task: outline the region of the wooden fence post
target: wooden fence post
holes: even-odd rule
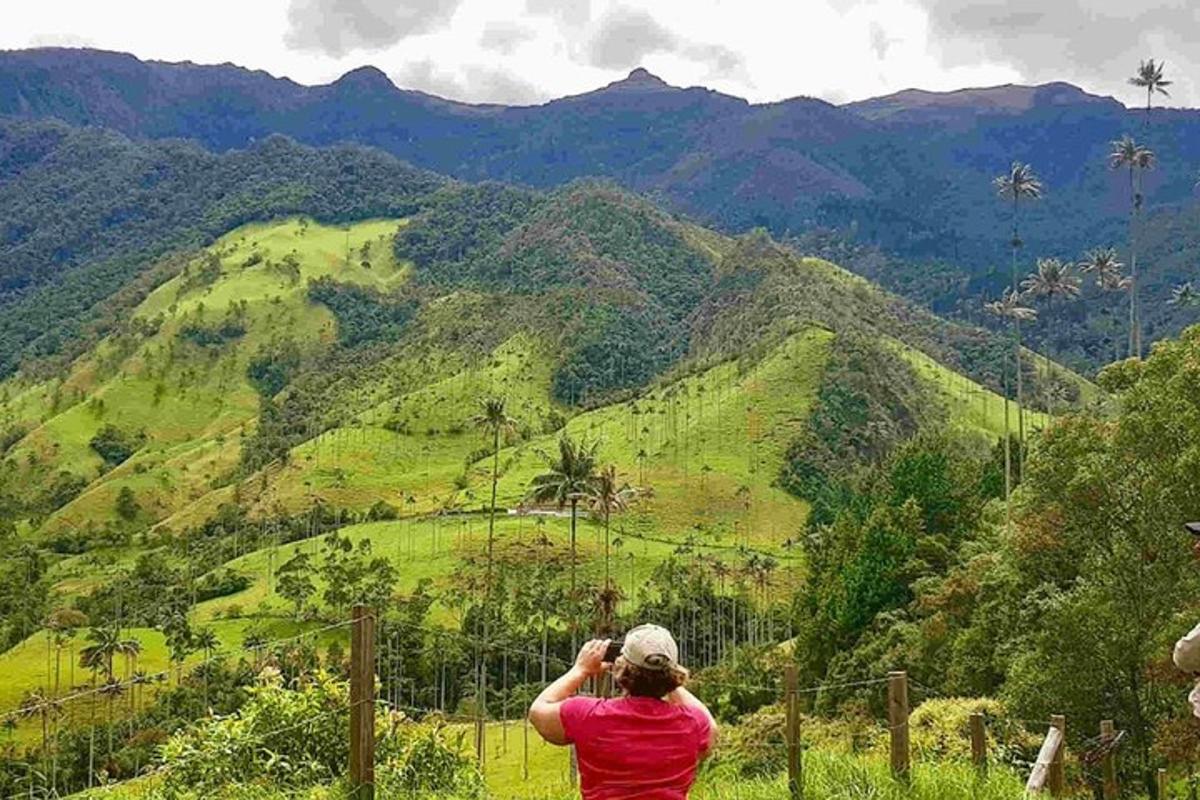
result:
[[[976,767],[981,773],[987,770],[987,747],[985,723],[983,713],[975,712],[970,715],[970,729],[972,761]]]
[[[1169,793],[1168,789],[1167,772],[1166,768],[1158,768],[1156,775],[1157,800],[1167,800]]]
[[[906,671],[893,671],[888,674],[888,718],[890,733],[890,754],[891,768],[894,775],[901,778],[907,778],[910,768],[908,680]]]
[[[352,612],[350,683],[350,760],[349,769],[352,797],[356,800],[374,800],[374,762],[375,678],[374,671],[375,619],[372,611],[363,605],[354,605]]]
[[[803,792],[802,756],[800,742],[800,721],[797,665],[791,664],[785,668],[785,684],[787,759],[789,792],[792,800],[801,800]]]
[[[1106,748],[1101,761],[1102,787],[1102,795],[1105,800],[1116,800],[1119,794],[1116,771],[1115,756],[1110,748],[1115,735],[1114,724],[1112,720],[1101,720],[1100,725],[1100,732],[1101,746]]]
[[[1050,719],[1050,725],[1061,733],[1061,741],[1049,765],[1047,784],[1052,797],[1062,797],[1065,792],[1065,758],[1066,740],[1065,719],[1064,715],[1052,715]]]
[[[1048,776],[1055,758],[1061,751],[1063,743],[1063,731],[1052,725],[1048,731],[1039,752],[1026,786],[1026,794],[1041,792],[1046,786]]]

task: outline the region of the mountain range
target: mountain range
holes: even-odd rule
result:
[[[941,312],[979,320],[983,297],[997,295],[1007,281],[1008,208],[996,198],[990,181],[1016,159],[1032,163],[1047,186],[1044,201],[1030,207],[1023,221],[1023,270],[1043,255],[1075,260],[1085,248],[1124,243],[1130,202],[1125,184],[1105,163],[1111,142],[1128,131],[1151,143],[1161,167],[1146,176],[1149,217],[1143,286],[1149,339],[1176,332],[1195,315],[1166,307],[1171,288],[1195,272],[1195,176],[1200,168],[1200,110],[1156,109],[1149,115],[1067,84],[1007,86],[942,93],[913,90],[840,106],[806,97],[759,105],[701,87],[675,88],[642,68],[598,90],[533,106],[470,105],[398,88],[378,69],[363,66],[324,86],[308,86],[235,66],[143,61],[129,55],[89,50],[41,49],[0,53],[0,116],[30,119],[56,118],[74,126],[103,126],[135,139],[188,138],[215,152],[242,149],[275,133],[318,147],[347,142],[377,147],[420,167],[467,181],[494,180],[545,188],[583,177],[606,177],[701,222],[733,233],[760,226],[816,255],[834,256],[850,267]],[[1031,331],[1034,341],[1080,368],[1093,368],[1111,359],[1123,336],[1089,312],[1055,313]],[[1087,303],[1116,316],[1118,299],[1092,295]],[[1166,246],[1159,228],[1186,235]]]

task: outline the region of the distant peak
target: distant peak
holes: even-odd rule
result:
[[[1091,94],[1076,86],[1062,81],[1038,85],[1007,84],[998,86],[941,91],[908,89],[889,95],[847,104],[848,108],[870,118],[882,118],[898,113],[915,112],[1022,113],[1037,107],[1118,104],[1113,98]]]
[[[650,84],[661,86],[667,86],[666,82],[643,67],[637,67],[629,73],[624,82],[631,84],[635,83]]]
[[[666,82],[643,67],[638,67],[630,72],[626,78],[609,84],[604,90],[657,90],[673,88]]]
[[[335,82],[336,85],[367,89],[379,90],[380,89],[391,90],[395,89],[395,85],[382,70],[370,65],[364,65],[346,73]]]

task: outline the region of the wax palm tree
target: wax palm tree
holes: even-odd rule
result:
[[[36,717],[40,718],[42,734],[42,753],[43,759],[47,759],[49,751],[49,717],[59,706],[44,688],[25,691],[18,709],[18,713],[21,718],[28,719]]]
[[[220,642],[212,628],[202,628],[195,632],[192,642],[194,647],[202,651],[204,655],[204,662],[201,666],[204,678],[204,694],[203,701],[206,708],[208,704],[208,700],[212,654],[219,648]]]
[[[615,465],[610,464],[599,472],[589,495],[591,510],[603,518],[605,526],[605,586],[609,585],[610,581],[609,563],[611,543],[610,526],[612,513],[625,511],[636,496],[639,491],[620,479]]]
[[[515,420],[506,415],[506,400],[502,398],[488,398],[481,401],[481,411],[472,418],[473,424],[491,437],[493,450],[487,552],[488,586],[490,591],[494,549],[494,529],[498,479],[499,457],[501,436],[515,431]]]
[[[89,644],[80,650],[80,666],[91,671],[96,674],[103,672],[107,681],[114,681],[113,662],[115,655],[121,651],[121,639],[118,632],[115,628],[106,626],[90,628],[88,635]]]
[[[985,311],[1016,326],[1020,321],[1031,321],[1037,318],[1036,310],[1022,305],[1021,296],[1012,290],[1006,290],[1001,300],[985,304]],[[1005,474],[1006,520],[1011,525],[1012,463],[1010,417],[1008,392],[1005,386]]]
[[[602,623],[605,635],[611,633],[612,625],[612,615],[616,600],[616,594],[613,590],[610,565],[611,551],[611,517],[614,512],[620,513],[626,510],[637,494],[637,490],[630,486],[619,477],[615,465],[610,464],[599,472],[589,498],[592,512],[598,514],[603,518],[605,533],[605,578],[602,599]]]
[[[1044,193],[1043,185],[1031,166],[1015,160],[1011,165],[1008,172],[994,179],[993,184],[1001,198],[1011,202],[1010,277],[1011,281],[1010,290],[1015,295],[1020,291],[1018,283],[1018,255],[1023,243],[1019,234],[1019,221],[1020,205],[1022,200],[1034,201],[1040,199]],[[1024,439],[1024,397],[1021,358],[1021,331],[1019,318],[1011,318],[1015,340],[1014,349],[1015,357],[1018,425],[1018,437],[1023,447]]]
[[[553,502],[560,510],[570,505],[570,531],[571,585],[572,603],[577,603],[577,512],[579,502],[594,495],[597,482],[597,460],[598,442],[575,441],[565,434],[558,441],[558,456],[547,460],[548,471],[535,477],[530,484],[529,497],[533,502],[546,503]],[[572,621],[572,651],[578,648],[576,621]]]
[[[471,419],[474,426],[490,435],[492,440],[492,467],[487,546],[487,575],[484,589],[487,597],[491,598],[493,581],[495,520],[501,436],[515,430],[515,421],[506,414],[506,400],[502,398],[487,398],[481,401],[481,410]],[[486,708],[487,686],[487,675],[486,662],[480,658],[477,671],[478,702]],[[487,611],[491,604],[485,603],[485,611],[483,615],[483,647],[487,649],[490,633],[490,615]],[[482,765],[485,754],[482,742],[482,725],[480,725],[480,745],[478,754]]]
[[[83,613],[71,608],[59,608],[51,612],[46,619],[45,626],[51,633],[51,637],[54,655],[54,676],[53,695],[57,696],[60,690],[61,678],[61,656],[63,647],[73,639],[76,629],[86,624],[87,618]]]
[[[1115,248],[1097,248],[1087,252],[1077,266],[1082,273],[1094,275],[1098,287],[1104,291],[1116,291],[1123,290],[1128,287],[1128,279],[1124,277],[1122,271],[1124,267]]]
[[[1021,287],[1026,295],[1037,298],[1041,297],[1048,298],[1052,303],[1056,298],[1071,299],[1078,297],[1080,293],[1081,280],[1073,274],[1073,266],[1056,258],[1043,258],[1038,260],[1036,271],[1032,273],[1022,282]]]
[[[257,631],[250,631],[245,634],[242,643],[243,649],[251,653],[254,661],[254,667],[256,671],[261,669],[263,652],[267,644],[267,639],[265,635]]]
[[[1168,302],[1169,304],[1180,307],[1195,307],[1200,306],[1200,292],[1190,280],[1173,288],[1172,292],[1172,296]]]
[[[1077,265],[1081,273],[1092,275],[1097,286],[1104,292],[1115,292],[1128,290],[1131,281],[1123,274],[1124,265],[1120,260],[1117,250],[1111,246],[1088,251]],[[1114,357],[1120,359],[1120,345],[1118,337],[1114,336]]]
[[[1157,62],[1152,57],[1151,59],[1140,62],[1136,75],[1129,79],[1129,84],[1145,89],[1147,94],[1146,113],[1146,126],[1149,124],[1153,98],[1156,93],[1167,97],[1171,96],[1165,87],[1172,85],[1172,81],[1164,79],[1165,62]]]
[[[1131,202],[1129,237],[1130,265],[1129,291],[1130,297],[1130,357],[1140,357],[1142,348],[1140,314],[1138,299],[1137,225],[1143,205],[1141,186],[1142,174],[1156,165],[1156,157],[1153,151],[1139,144],[1130,135],[1126,135],[1111,144],[1113,148],[1109,156],[1109,164],[1112,169],[1127,169]]]

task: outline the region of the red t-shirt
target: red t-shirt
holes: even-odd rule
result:
[[[707,716],[700,710],[670,703],[656,698],[628,697],[610,699],[574,696],[561,704],[559,714],[567,740],[575,745],[583,800],[685,800],[694,780],[700,753],[709,748],[712,732]]]

